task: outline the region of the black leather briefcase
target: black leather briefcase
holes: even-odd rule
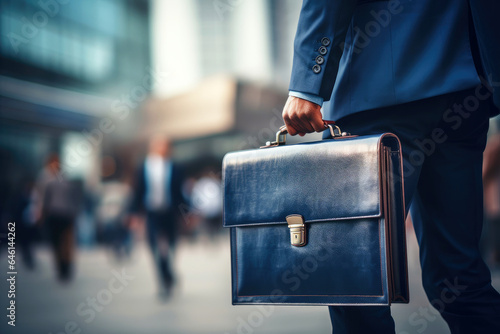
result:
[[[407,271],[401,150],[398,138],[392,133],[366,136],[352,136],[340,133],[330,126],[333,139],[285,146],[286,129],[280,129],[275,142],[269,143],[264,148],[230,153],[225,156],[223,164],[224,204],[224,226],[231,228],[232,304],[336,305],[389,305],[393,302],[409,303]]]

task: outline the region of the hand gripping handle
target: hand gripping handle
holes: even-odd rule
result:
[[[276,134],[276,140],[272,142],[270,141],[266,142],[266,145],[261,147],[262,148],[277,146],[286,144],[286,136],[288,132],[286,125],[281,126]],[[335,124],[335,121],[323,120],[324,126],[324,130],[329,129],[331,134],[332,138],[344,136],[348,136],[350,134],[342,133],[341,129]]]

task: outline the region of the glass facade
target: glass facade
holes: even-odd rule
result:
[[[145,68],[149,63],[149,28],[148,20],[149,2],[140,0],[89,0],[81,1],[59,0],[2,0],[0,4],[0,21],[1,33],[0,51],[2,63],[1,74],[29,81],[35,81],[53,86],[78,89],[103,95],[111,94],[128,83],[138,82],[144,74]]]
[[[48,154],[52,152],[64,153],[65,148],[73,146],[78,137],[83,144],[86,140],[85,134],[99,128],[99,122],[112,114],[112,102],[121,101],[122,96],[131,94],[133,87],[140,87],[140,101],[145,100],[150,90],[151,80],[143,80],[150,72],[150,35],[149,26],[150,4],[148,0],[0,0],[0,156],[5,162],[2,168],[16,171],[0,173],[0,184],[18,184],[14,177],[5,178],[6,175],[20,175],[19,178],[33,178],[40,170]],[[90,164],[97,165],[101,145],[93,145],[91,155],[85,157],[86,164],[80,164],[77,177],[86,178]],[[128,119],[117,124],[118,130],[112,134],[102,135],[102,141],[111,139],[133,122],[136,114],[130,110]],[[133,107],[129,102],[131,109],[140,107],[135,99]]]
[[[197,7],[199,22],[200,50],[204,51],[200,55],[201,67],[204,77],[220,73],[228,72],[233,69],[233,60],[231,56],[231,44],[232,20],[222,17],[220,13],[214,9],[214,3],[211,1],[201,0],[197,0]]]

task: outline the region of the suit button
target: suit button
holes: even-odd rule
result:
[[[326,37],[322,38],[321,41],[322,45],[326,46],[330,45],[330,39]]]
[[[312,68],[313,72],[317,74],[321,72],[321,66],[320,66],[316,64],[316,66],[315,64]]]
[[[327,52],[327,48],[324,46],[320,46],[318,50],[321,55],[325,55]]]
[[[315,58],[316,63],[319,65],[323,64],[324,62],[324,57],[319,55]]]

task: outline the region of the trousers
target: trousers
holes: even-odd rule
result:
[[[45,221],[47,226],[51,244],[54,254],[58,276],[61,281],[66,281],[70,280],[72,276],[74,252],[75,251],[74,230],[74,218],[67,216],[51,214],[46,217]]]
[[[174,282],[175,278],[171,262],[172,257],[171,253],[174,250],[176,242],[177,232],[175,216],[171,210],[167,210],[163,211],[151,211],[147,212],[146,222],[147,228],[147,238],[157,269],[161,288],[170,289]]]
[[[341,129],[356,135],[364,135],[387,132],[395,133],[400,139],[402,147],[406,213],[409,208],[417,238],[424,290],[432,306],[436,308],[447,323],[452,334],[489,333],[500,333],[500,294],[491,286],[491,274],[480,253],[479,244],[483,219],[482,155],[486,142],[490,114],[494,114],[491,94],[485,86],[472,89],[451,93],[413,102],[365,111],[344,117],[337,121]],[[356,333],[395,333],[395,325],[388,306],[337,306],[329,308],[333,334]]]

